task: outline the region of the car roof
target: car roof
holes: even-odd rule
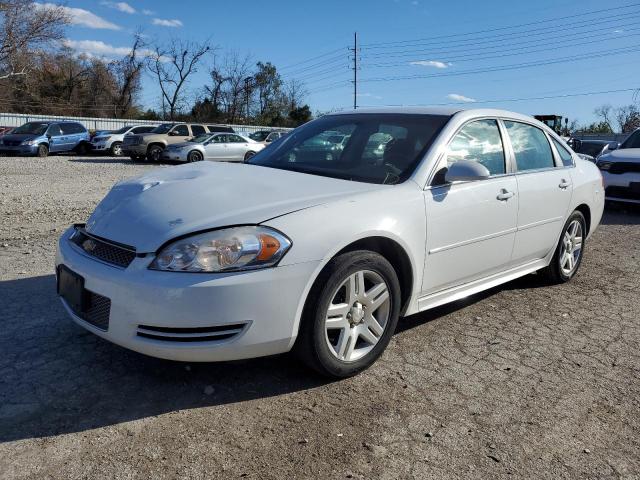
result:
[[[472,108],[457,106],[436,106],[430,107],[427,106],[423,107],[392,107],[366,108],[344,111],[328,114],[329,115],[356,114],[410,114],[433,115],[451,116],[460,114],[470,118],[475,117],[504,117],[522,120],[538,124],[540,123],[533,116],[507,110],[487,108]]]

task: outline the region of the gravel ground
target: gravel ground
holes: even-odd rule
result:
[[[108,158],[50,157],[46,159],[0,157],[0,478],[406,478],[561,478],[640,479],[640,210],[608,209],[600,228],[589,243],[580,274],[568,285],[547,287],[533,275],[450,306],[404,319],[385,355],[373,368],[353,379],[331,383],[313,376],[289,356],[223,364],[181,364],[149,358],[107,343],[70,322],[56,298],[53,265],[56,239],[71,222],[83,221],[114,182],[152,167]]]

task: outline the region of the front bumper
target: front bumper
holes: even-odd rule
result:
[[[38,145],[24,145],[12,146],[0,145],[0,153],[8,155],[17,155],[15,156],[24,155],[37,155]]]
[[[90,146],[93,151],[100,152],[108,151],[111,147],[111,142],[91,142]]]
[[[88,330],[118,345],[150,356],[181,361],[223,361],[263,356],[286,352],[290,349],[297,334],[296,327],[305,293],[319,262],[311,262],[253,271],[221,274],[206,274],[151,271],[147,267],[154,256],[136,257],[127,268],[115,267],[90,257],[68,240],[73,231],[71,227],[59,239],[56,268],[63,265],[84,278],[86,290],[110,300],[107,329],[101,330],[74,313],[65,300],[61,300],[74,321]],[[240,332],[219,340],[185,341],[165,332],[180,329],[179,335],[195,335],[181,332],[196,332],[207,328],[219,331],[231,331],[239,324],[243,325]],[[159,331],[164,338],[159,339],[143,336],[150,326],[153,333]]]
[[[601,171],[604,180],[605,190],[605,199],[611,201],[623,202],[640,204],[640,179],[640,172],[630,172],[619,174],[612,174],[606,171]]]

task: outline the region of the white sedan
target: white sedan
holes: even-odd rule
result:
[[[207,133],[191,138],[185,142],[168,145],[163,151],[161,157],[164,160],[184,162],[193,162],[205,160],[219,161],[240,162],[246,161],[258,152],[265,148],[264,144],[256,142],[248,137],[233,133]]]
[[[400,318],[441,305],[540,270],[551,282],[567,282],[578,272],[588,238],[600,223],[604,202],[602,178],[595,164],[579,159],[552,130],[530,117],[502,110],[398,109],[331,114],[306,124],[242,164],[203,162],[155,171],[115,185],[86,222],[69,228],[60,238],[56,264],[58,292],[72,319],[92,332],[119,345],[151,356],[184,361],[224,361],[293,351],[324,376],[346,377],[369,367],[388,345]],[[336,132],[347,138],[339,152],[321,139]],[[385,140],[381,149],[374,143]]]

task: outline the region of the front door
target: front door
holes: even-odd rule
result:
[[[49,140],[49,152],[61,152],[66,150],[65,140],[62,132],[58,124],[53,124],[48,127],[47,131],[47,135]]]
[[[238,135],[232,134],[228,134],[228,141],[229,141],[227,150],[228,160],[231,161],[243,161],[246,151],[248,151],[249,147],[248,143],[244,139]]]
[[[205,156],[207,160],[221,161],[226,158],[227,142],[227,134],[216,134],[205,146]]]
[[[438,172],[424,194],[427,219],[427,241],[425,266],[422,289],[424,294],[430,294],[479,279],[509,268],[515,237],[519,200],[515,176],[509,173],[500,129],[495,118],[470,121],[452,139],[440,164]],[[488,169],[491,175],[488,179],[469,182],[446,183],[443,178],[446,168],[460,159],[477,161]]]
[[[517,172],[516,178],[520,197],[517,232],[512,261],[516,264],[522,264],[543,258],[554,249],[559,238],[568,210],[572,194],[572,180],[569,169],[564,167],[561,159],[556,159],[550,145],[547,135],[539,128],[523,123],[505,120],[504,123],[510,139],[514,155]]]

